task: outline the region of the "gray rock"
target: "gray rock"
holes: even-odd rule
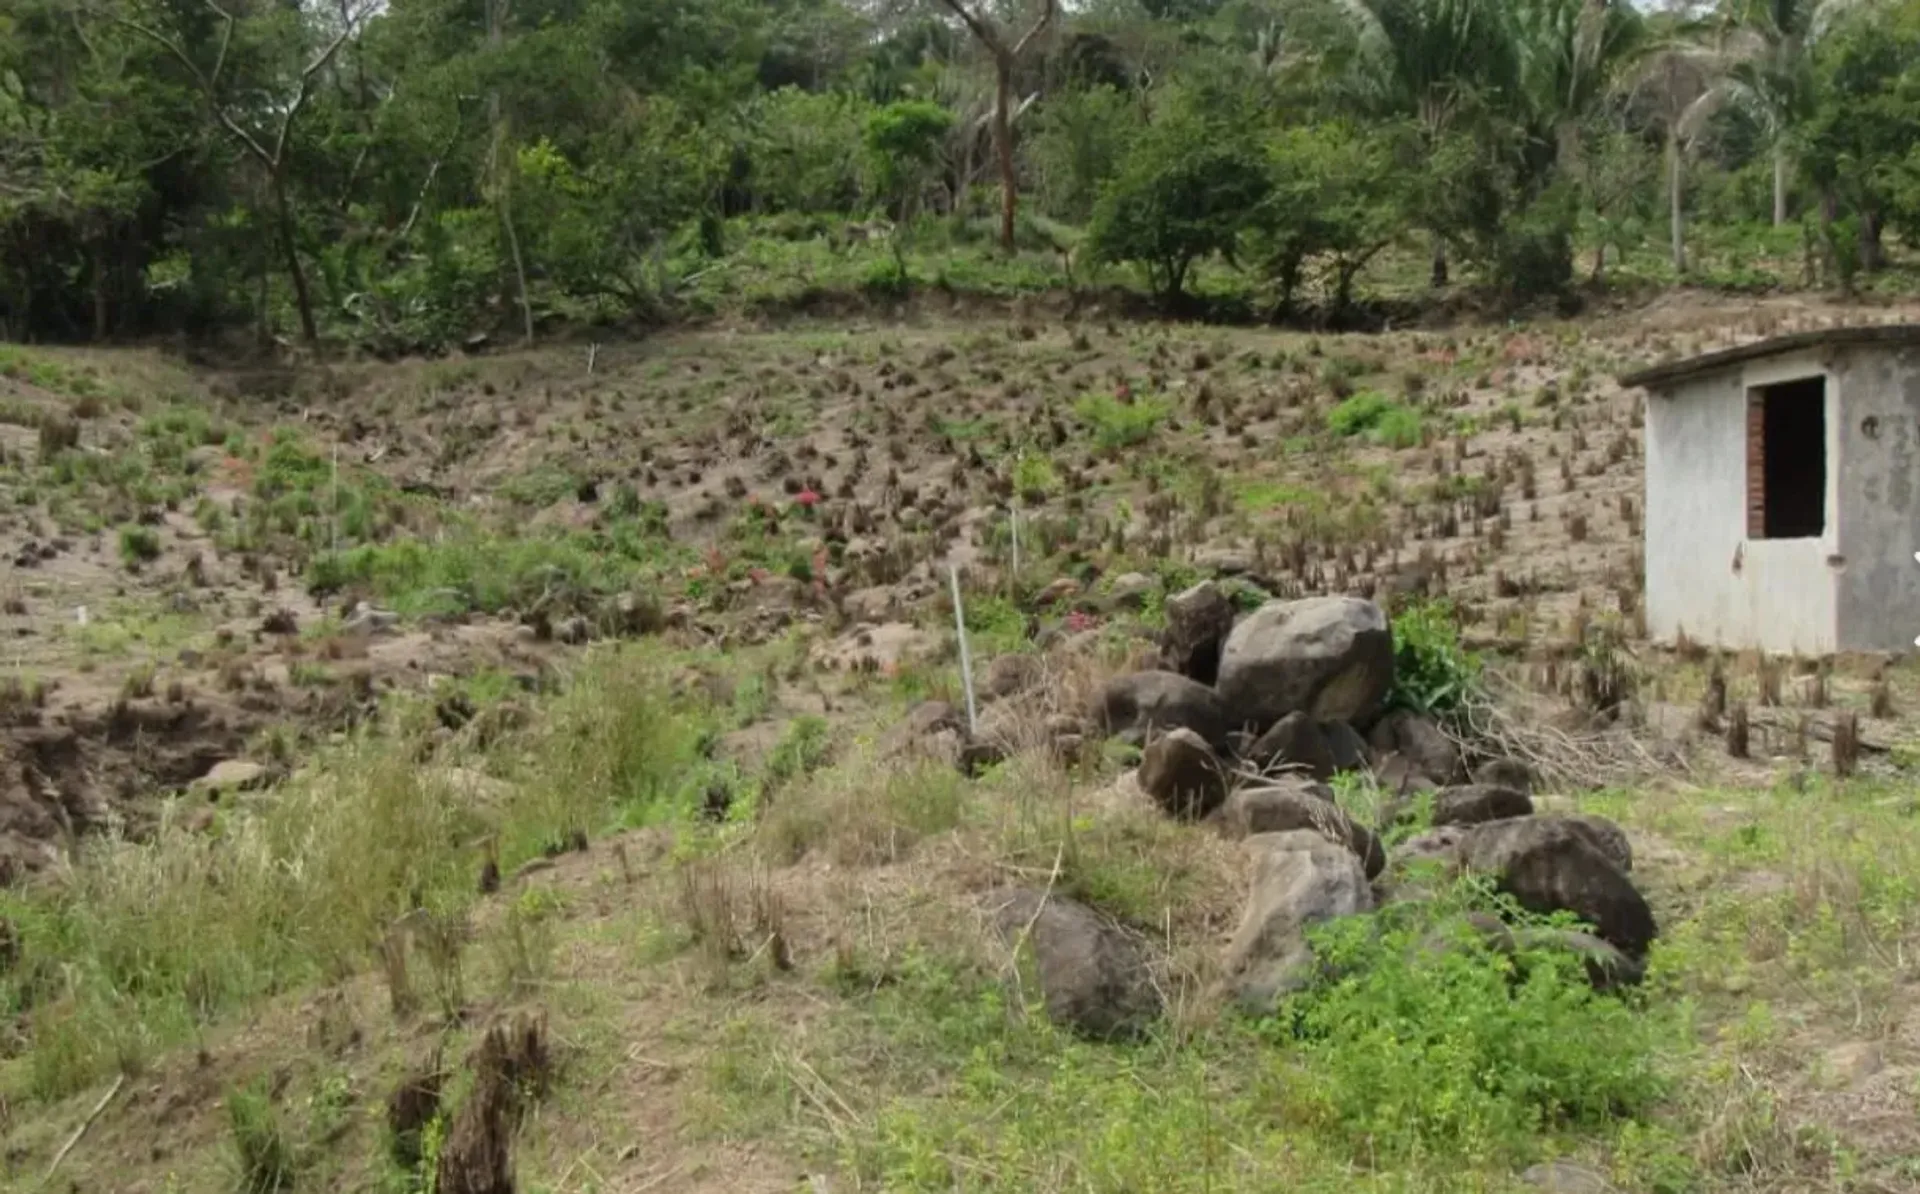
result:
[[[1335,720],[1323,723],[1320,728],[1325,736],[1332,756],[1335,772],[1356,771],[1364,769],[1369,765],[1370,755],[1366,740],[1346,721]]]
[[[1319,780],[1330,779],[1335,771],[1334,757],[1326,737],[1318,724],[1304,712],[1293,712],[1276,722],[1247,749],[1246,756],[1260,770],[1282,769],[1305,774]]]
[[[984,908],[1001,940],[1016,947],[1023,939],[1030,944],[1046,1013],[1057,1024],[1094,1039],[1115,1039],[1137,1034],[1161,1014],[1163,1006],[1152,978],[1150,957],[1137,939],[1093,910],[1063,896],[1026,889],[1004,889],[985,896]]]
[[[1593,926],[1601,939],[1634,958],[1643,958],[1658,932],[1653,913],[1626,873],[1594,845],[1588,833],[1561,818],[1525,817],[1482,824],[1471,829],[1459,849],[1464,866],[1490,875],[1524,907],[1541,915],[1566,910]]]
[[[1133,732],[1143,736],[1150,730],[1190,729],[1215,746],[1223,742],[1232,726],[1227,708],[1214,690],[1187,677],[1164,671],[1144,671],[1110,679],[1090,711],[1090,719],[1108,736]]]
[[[1188,729],[1176,729],[1154,740],[1146,748],[1138,773],[1139,786],[1168,814],[1182,820],[1198,820],[1214,812],[1227,800],[1227,780],[1225,770],[1214,752],[1200,736]]]
[[[1368,880],[1378,876],[1386,866],[1386,855],[1377,836],[1334,803],[1331,790],[1317,783],[1295,781],[1240,789],[1230,795],[1220,813],[1220,825],[1230,836],[1239,837],[1304,830],[1315,832],[1349,849],[1361,862]]]
[[[1162,637],[1163,657],[1169,669],[1203,684],[1212,685],[1217,681],[1223,647],[1234,626],[1235,608],[1214,581],[1204,581],[1169,598],[1166,603],[1167,628]]]
[[[268,770],[264,765],[244,760],[225,760],[215,764],[206,774],[193,781],[191,787],[195,790],[215,797],[227,793],[247,790],[261,786],[267,780]]]
[[[1515,817],[1526,817],[1534,811],[1531,800],[1524,792],[1484,785],[1458,785],[1442,788],[1433,798],[1433,825],[1473,825]]]
[[[1515,789],[1531,795],[1537,791],[1539,786],[1537,778],[1531,766],[1520,760],[1508,758],[1488,760],[1475,769],[1472,775],[1472,782]]]
[[[1107,596],[1110,603],[1117,608],[1138,608],[1157,587],[1157,582],[1152,578],[1140,572],[1128,572],[1112,578],[1107,587]]]
[[[1226,980],[1243,1008],[1257,1015],[1271,1012],[1280,998],[1309,984],[1318,970],[1304,931],[1319,922],[1372,910],[1372,892],[1359,860],[1350,850],[1311,830],[1255,835],[1244,843],[1251,860],[1250,898],[1225,955]]]
[[[1443,785],[1463,782],[1466,778],[1466,770],[1458,747],[1431,719],[1411,710],[1398,709],[1384,715],[1369,732],[1368,743],[1378,755],[1394,752],[1407,759],[1414,769]]]
[[[1439,786],[1404,757],[1395,752],[1376,757],[1372,767],[1375,782],[1381,790],[1393,796],[1404,797],[1423,792],[1436,790]]]
[[[1441,826],[1404,840],[1392,849],[1390,860],[1397,870],[1435,861],[1451,868],[1459,864],[1460,848],[1467,831],[1460,826]]]
[[[1379,711],[1393,679],[1393,647],[1387,614],[1373,602],[1348,597],[1321,597],[1266,604],[1235,626],[1223,649],[1217,688],[1235,718],[1265,726],[1298,709],[1318,720],[1366,721]]]

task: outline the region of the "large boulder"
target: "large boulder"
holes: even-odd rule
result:
[[[1135,1035],[1161,1014],[1163,1005],[1152,976],[1150,958],[1137,939],[1086,906],[1065,897],[1023,888],[995,890],[984,899],[985,912],[1002,940],[1016,948],[1023,938],[1031,947],[1045,1011],[1055,1023],[1096,1040]]]
[[[1285,770],[1309,775],[1318,780],[1330,779],[1336,770],[1332,749],[1320,725],[1305,713],[1296,711],[1278,720],[1245,751],[1246,759],[1262,770]]]
[[[1234,605],[1215,582],[1208,579],[1169,598],[1164,602],[1167,626],[1162,638],[1163,657],[1169,669],[1203,684],[1212,685],[1217,680],[1223,646],[1233,627],[1235,615]]]
[[[1397,797],[1404,797],[1422,792],[1437,790],[1440,785],[1418,770],[1411,761],[1396,752],[1377,756],[1372,765],[1372,772],[1376,784],[1382,791]]]
[[[1143,743],[1150,730],[1190,729],[1211,744],[1222,744],[1233,726],[1228,710],[1216,690],[1173,672],[1151,670],[1115,677],[1106,684],[1090,712],[1091,718],[1108,736],[1125,735]]]
[[[1336,804],[1330,791],[1320,784],[1296,781],[1240,789],[1232,793],[1221,810],[1220,825],[1230,836],[1241,837],[1305,830],[1317,833],[1351,850],[1361,862],[1367,879],[1376,878],[1386,866],[1386,855],[1377,836]]]
[[[1460,859],[1468,869],[1492,875],[1500,887],[1529,910],[1543,915],[1567,910],[1593,926],[1599,938],[1633,958],[1643,958],[1658,930],[1651,909],[1625,872],[1595,844],[1588,831],[1561,818],[1522,817],[1475,826],[1460,844]]]
[[[1225,979],[1242,1007],[1255,1014],[1271,1013],[1280,998],[1311,983],[1317,970],[1305,933],[1310,926],[1338,917],[1371,911],[1373,895],[1361,863],[1351,850],[1311,830],[1254,835],[1246,841],[1252,872],[1248,903],[1225,957]]]
[[[1468,777],[1458,746],[1431,719],[1409,709],[1396,709],[1383,716],[1369,732],[1368,743],[1377,755],[1396,753],[1407,760],[1414,770],[1443,785],[1463,782]]]
[[[1590,814],[1568,813],[1537,817],[1538,820],[1561,823],[1582,836],[1596,849],[1622,871],[1631,874],[1633,867],[1633,853],[1628,836],[1618,824],[1606,818]]]
[[[1266,727],[1293,711],[1304,711],[1318,721],[1337,720],[1365,723],[1379,712],[1393,679],[1393,645],[1387,614],[1373,602],[1349,597],[1318,597],[1300,600],[1269,602],[1236,625],[1223,648],[1217,688],[1235,719]]]
[[[1217,810],[1227,800],[1228,784],[1225,769],[1208,743],[1192,730],[1176,729],[1156,739],[1146,747],[1138,773],[1139,786],[1166,812],[1180,820],[1199,820]]]

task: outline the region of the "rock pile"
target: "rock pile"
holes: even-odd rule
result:
[[[1472,757],[1433,720],[1411,710],[1386,708],[1395,677],[1392,633],[1387,614],[1373,602],[1344,596],[1268,602],[1243,617],[1214,581],[1167,598],[1168,624],[1151,667],[1112,678],[1093,696],[1082,720],[1057,714],[1034,724],[1057,753],[1077,752],[1084,738],[1103,735],[1141,747],[1141,764],[1130,782],[1169,818],[1206,825],[1243,844],[1248,868],[1248,900],[1225,954],[1223,970],[1231,995],[1247,1010],[1262,1013],[1321,974],[1306,933],[1325,920],[1371,912],[1385,903],[1429,898],[1433,882],[1470,872],[1485,875],[1520,907],[1538,914],[1571,912],[1593,932],[1511,926],[1479,913],[1467,919],[1471,938],[1502,952],[1561,949],[1579,959],[1596,989],[1638,983],[1658,927],[1632,877],[1632,849],[1622,829],[1601,817],[1536,814],[1532,769],[1514,759]],[[990,897],[989,915],[1004,940],[1032,947],[1048,1013],[1064,1025],[1096,1038],[1129,1033],[1161,1011],[1149,979],[1150,951],[1096,911],[1055,894],[1004,890]],[[928,701],[909,717],[908,735],[968,767],[980,745],[951,706]],[[1367,772],[1387,795],[1368,824],[1340,806],[1326,782],[1342,772]],[[1006,698],[1036,685],[1036,664],[1027,660],[993,667],[984,687],[990,698]],[[1429,827],[1388,851],[1382,838],[1399,838],[1423,814]]]

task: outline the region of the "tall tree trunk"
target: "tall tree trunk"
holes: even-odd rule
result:
[[[1866,272],[1878,272],[1885,267],[1885,253],[1882,238],[1882,224],[1878,212],[1863,209],[1859,217],[1859,259],[1862,270]]]
[[[1002,250],[1011,256],[1015,249],[1015,228],[1017,197],[1017,179],[1012,140],[1011,122],[1012,76],[1015,64],[1009,55],[995,54],[996,90],[992,126],[1002,188],[1001,223],[1000,238]]]
[[[1789,165],[1785,143],[1776,143],[1773,150],[1773,223],[1775,227],[1785,226],[1787,220],[1787,190]]]
[[[1683,159],[1678,131],[1669,131],[1667,150],[1672,264],[1677,274],[1684,275],[1687,269],[1685,246]]]
[[[308,283],[299,259],[295,238],[295,225],[291,208],[286,194],[283,174],[276,172],[271,181],[276,214],[277,234],[283,250],[286,266],[294,291],[303,339],[309,347],[318,347],[318,335]]]
[[[1431,261],[1430,286],[1435,289],[1443,288],[1449,283],[1449,263],[1445,242],[1437,233],[1431,237]]]

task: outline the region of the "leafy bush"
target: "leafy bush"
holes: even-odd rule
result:
[[[1399,448],[1415,447],[1420,441],[1424,421],[1417,411],[1399,403],[1377,391],[1365,391],[1344,400],[1328,412],[1327,423],[1330,430],[1341,437],[1352,437],[1364,434],[1376,442]]]
[[[1410,605],[1395,613],[1392,624],[1395,660],[1394,679],[1388,702],[1392,707],[1407,708],[1429,715],[1455,715],[1480,687],[1481,660],[1462,646],[1450,605],[1434,600]]]
[[[1108,394],[1089,394],[1075,404],[1075,415],[1091,429],[1099,446],[1108,449],[1130,446],[1145,441],[1172,413],[1171,403],[1164,399],[1138,398],[1126,403]]]
[[[1086,90],[1070,90],[1051,97],[1039,113],[1039,126],[1025,150],[1037,168],[1040,204],[1048,214],[1078,224],[1090,218],[1103,183],[1114,176],[1140,124],[1138,104],[1116,87],[1102,86]]]
[[[1508,301],[1521,302],[1563,294],[1571,281],[1573,269],[1573,235],[1577,220],[1577,210],[1571,189],[1556,189],[1534,201],[1523,211],[1505,223],[1495,245],[1490,266],[1491,279]]]
[[[902,100],[873,111],[867,118],[864,131],[864,144],[875,191],[892,205],[896,219],[905,220],[912,216],[918,193],[954,120],[952,111],[926,100]]]
[[[1088,231],[1088,243],[1096,260],[1143,265],[1152,291],[1169,304],[1181,299],[1192,264],[1208,255],[1230,251],[1270,187],[1267,164],[1259,147],[1229,113],[1213,111],[1202,93],[1180,93],[1166,103],[1156,121],[1134,139],[1118,174],[1103,186]]]
[[[790,86],[754,98],[742,115],[744,151],[747,160],[745,185],[755,209],[763,212],[836,213],[855,209],[862,189],[864,132],[871,109],[865,101],[847,92],[810,92]]]
[[[1272,1027],[1293,1038],[1312,1081],[1294,1086],[1316,1128],[1340,1136],[1356,1156],[1392,1162],[1452,1157],[1471,1164],[1524,1163],[1538,1154],[1544,1137],[1561,1129],[1595,1130],[1651,1110],[1671,1085],[1664,1058],[1685,1046],[1684,1022],[1672,1012],[1592,991],[1582,961],[1569,950],[1524,947],[1509,956],[1486,948],[1464,914],[1495,902],[1484,880],[1467,880],[1431,903],[1400,903],[1373,917],[1341,918],[1311,931],[1317,958],[1341,977],[1290,999]],[[1558,926],[1567,920],[1529,917],[1508,903],[1504,919],[1534,927]]]
[[[119,532],[119,550],[124,561],[130,568],[154,560],[161,554],[162,547],[158,534],[153,528],[140,525],[128,525]]]

